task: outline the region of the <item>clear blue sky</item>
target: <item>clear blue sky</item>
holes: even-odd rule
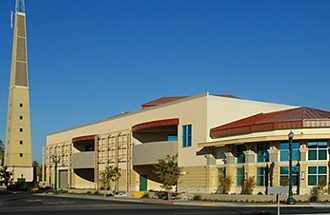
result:
[[[121,112],[139,110],[141,104],[163,96],[183,96],[209,92],[213,94],[232,94],[242,98],[263,101],[312,107],[330,111],[329,87],[330,77],[330,1],[251,1],[167,0],[161,1],[153,0],[26,0],[28,47],[33,159],[41,162],[41,148],[46,142],[46,134],[103,119]],[[14,9],[14,0],[0,0],[0,139],[5,139],[7,105],[13,32],[10,28],[10,11]]]

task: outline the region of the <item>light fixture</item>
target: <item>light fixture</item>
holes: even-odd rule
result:
[[[305,178],[305,172],[303,170],[301,174],[301,179],[304,180]]]

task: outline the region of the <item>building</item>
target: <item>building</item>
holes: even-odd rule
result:
[[[16,5],[14,29],[12,58],[10,84],[9,92],[6,135],[5,148],[5,154],[4,165],[8,167],[8,170],[12,171],[14,182],[21,181],[31,182],[33,179],[32,156],[31,151],[31,141],[30,120],[28,70],[27,59],[26,22],[26,17],[24,4],[24,0],[16,0]]]
[[[329,159],[328,144],[330,137],[330,112],[310,108],[245,100],[229,95],[216,96],[205,93],[189,97],[165,97],[143,104],[141,110],[129,113],[125,113],[100,121],[49,134],[47,140],[45,158],[47,167],[46,172],[47,181],[52,185],[54,184],[54,165],[51,156],[60,156],[58,180],[60,188],[79,188],[100,189],[99,174],[108,165],[119,166],[122,176],[117,184],[116,189],[122,191],[142,191],[152,189],[160,189],[160,181],[153,172],[153,165],[168,155],[174,155],[178,153],[178,163],[182,170],[180,179],[177,186],[179,192],[218,192],[218,176],[224,174],[233,176],[234,183],[229,193],[240,193],[242,189],[242,181],[248,177],[254,176],[257,184],[254,193],[266,193],[267,186],[278,186],[288,178],[288,132],[294,131],[293,155],[294,192],[301,194],[307,193],[310,187],[315,185],[323,178],[328,179],[329,172],[328,163]]]

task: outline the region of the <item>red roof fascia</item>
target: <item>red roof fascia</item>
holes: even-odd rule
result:
[[[162,97],[160,98],[149,102],[141,105],[143,109],[155,106],[166,103],[174,101],[185,98],[189,97],[187,96],[179,96],[175,97]],[[227,95],[217,95],[215,96],[222,97],[231,98],[240,99],[240,98],[229,94]]]
[[[143,109],[155,106],[166,103],[173,101],[179,100],[180,99],[187,98],[187,96],[180,96],[178,97],[162,97],[158,99],[148,102],[149,103],[142,104],[142,109]]]
[[[257,114],[253,116],[249,117],[230,123],[211,129],[210,136],[213,138],[238,134],[255,132],[258,131],[262,131],[280,129],[287,129],[307,127],[330,127],[330,112],[322,111],[317,109],[302,107],[301,108],[297,108],[281,111],[263,114],[264,113]]]
[[[157,127],[172,125],[178,125],[179,123],[179,118],[175,118],[171,119],[166,119],[154,121],[147,122],[139,124],[133,126],[132,129],[133,132],[143,129]]]
[[[96,136],[98,139],[98,135],[88,135],[86,136],[81,136],[73,138],[72,141],[73,143],[77,142],[90,140],[94,140]]]

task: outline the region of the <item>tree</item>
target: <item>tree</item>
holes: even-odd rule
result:
[[[7,170],[7,166],[5,166],[1,168],[0,173],[1,184],[5,184],[5,185],[7,188],[9,184],[12,180],[13,182],[12,174],[13,173]]]
[[[101,177],[100,181],[104,188],[104,197],[106,197],[106,193],[109,187],[111,190],[111,182],[116,182],[121,176],[121,175],[119,171],[120,169],[117,167],[109,166],[108,168],[107,166],[103,172],[101,172]]]
[[[42,168],[37,161],[33,161],[32,164],[33,170],[34,168],[34,173],[35,181],[40,181],[42,178]]]
[[[0,165],[1,167],[4,163],[4,154],[5,150],[3,142],[0,140]]]
[[[177,182],[180,176],[180,171],[182,170],[178,166],[177,160],[178,154],[177,154],[173,156],[167,155],[165,159],[163,160],[159,160],[158,164],[153,167],[155,168],[154,172],[159,178],[162,182],[162,183],[161,187],[167,191],[168,193],[168,201],[172,201],[172,193],[168,191],[172,190],[172,186],[177,185]]]

